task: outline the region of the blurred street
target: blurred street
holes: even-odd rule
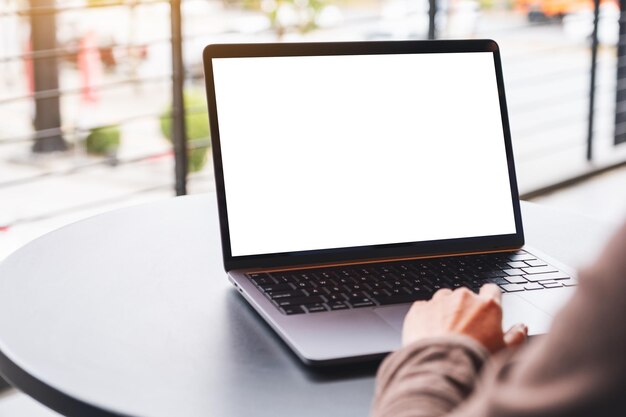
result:
[[[60,62],[60,86],[69,92],[61,97],[61,109],[65,138],[71,145],[71,150],[61,155],[34,155],[30,152],[33,111],[32,99],[15,99],[29,96],[23,61],[0,61],[0,119],[11,121],[0,126],[0,259],[33,237],[74,220],[116,207],[173,196],[174,173],[172,148],[161,132],[159,117],[168,107],[171,98],[169,27],[169,11],[166,4],[140,6],[133,12],[124,7],[63,13],[60,18],[59,42],[66,45],[77,41],[76,34],[96,31],[99,40],[110,39],[113,44],[145,45],[145,56],[124,50],[117,66],[104,70],[92,88],[103,86],[97,92],[98,99],[90,103],[86,100],[80,67],[66,58]],[[438,16],[439,38],[491,38],[500,43],[520,192],[525,192],[553,183],[589,166],[585,159],[588,119],[591,55],[586,26],[590,17],[584,15],[530,24],[525,13],[501,8],[480,11],[477,3],[463,1],[455,3],[455,8],[443,7]],[[327,9],[317,29],[303,34],[291,31],[282,36],[282,41],[311,41],[424,39],[427,29],[427,2],[394,1]],[[278,40],[265,15],[219,3],[193,0],[185,3],[185,60],[188,71],[188,88],[202,91],[201,52],[205,44],[219,42],[269,42]],[[616,36],[610,36],[618,27],[608,16],[604,21],[598,63],[594,149],[597,164],[624,158],[624,150],[612,147],[616,75]],[[106,158],[85,155],[82,143],[89,127],[115,124],[120,122],[121,140],[117,165],[109,164]],[[202,192],[213,189],[211,163],[190,178],[190,192]],[[112,19],[119,22],[114,32],[106,23]]]

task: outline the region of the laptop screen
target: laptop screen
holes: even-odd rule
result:
[[[231,253],[232,257],[515,234],[516,227],[493,53],[489,52],[212,58],[213,77]]]

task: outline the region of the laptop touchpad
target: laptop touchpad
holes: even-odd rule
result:
[[[551,322],[551,317],[546,313],[515,294],[503,294],[503,330],[507,330],[511,325],[522,322],[528,325],[530,335],[546,333]],[[410,307],[410,304],[404,304],[393,306],[383,307],[375,309],[374,312],[397,331],[401,332],[404,319]]]
[[[405,304],[401,305],[391,306],[378,308],[373,311],[396,330],[400,332],[402,331],[403,322],[406,315],[410,307],[410,304]]]
[[[503,294],[502,300],[503,316],[503,330],[506,331],[512,326],[518,323],[525,323],[528,327],[528,334],[531,335],[543,334],[547,332],[552,320],[550,316],[522,298],[517,294]]]

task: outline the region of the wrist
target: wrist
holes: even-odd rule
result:
[[[460,347],[472,352],[476,357],[483,361],[489,357],[491,353],[482,343],[471,337],[463,334],[453,332],[434,336],[423,337],[403,344],[401,350],[413,351],[422,349],[426,347],[436,346],[453,347]]]

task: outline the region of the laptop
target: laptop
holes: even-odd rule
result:
[[[545,333],[556,311],[572,293],[577,281],[570,270],[535,250],[525,246],[499,49],[493,40],[458,40],[450,41],[417,41],[208,45],[203,52],[224,265],[230,282],[305,364],[326,365],[377,359],[400,346],[402,321],[412,301],[429,299],[437,289],[467,287],[476,292],[484,283],[496,283],[503,292],[504,328],[518,322],[528,323],[530,335]]]

